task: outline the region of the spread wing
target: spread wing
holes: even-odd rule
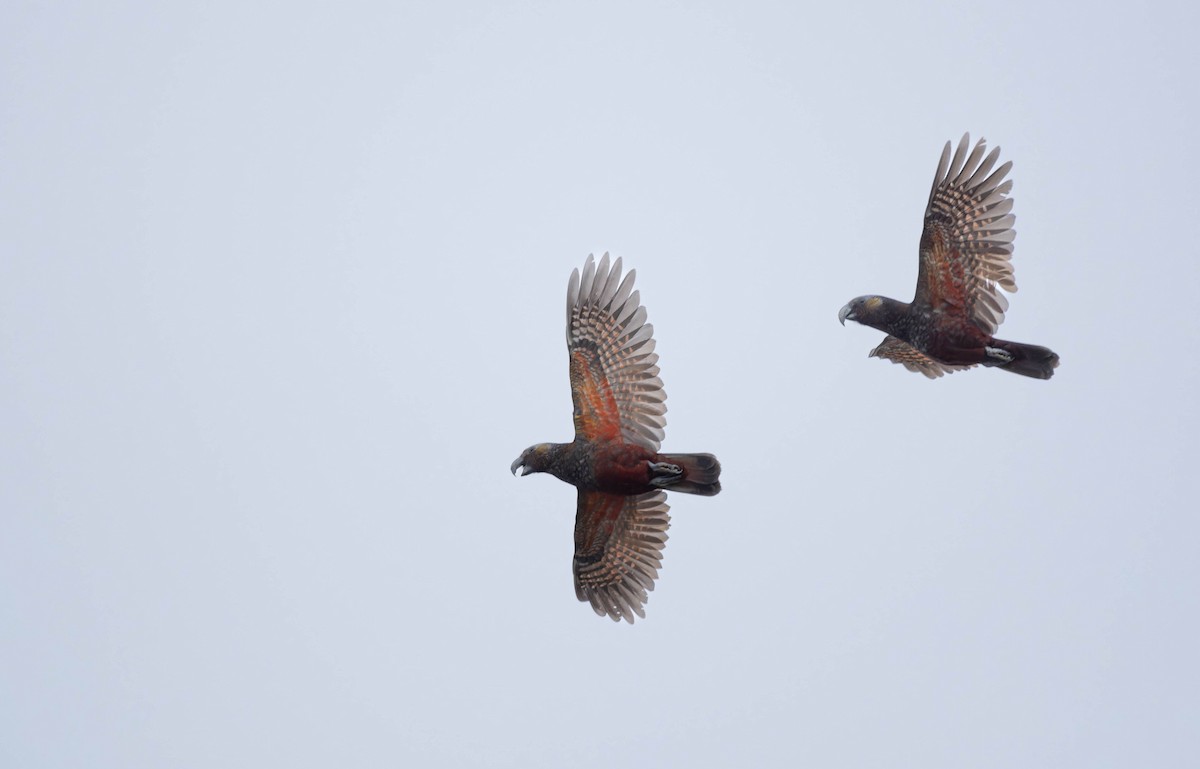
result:
[[[660,379],[652,325],[646,322],[646,309],[640,306],[640,294],[632,289],[636,273],[633,269],[621,280],[621,258],[610,266],[607,252],[597,266],[592,256],[588,256],[581,276],[578,270],[573,271],[568,288],[566,333],[569,352],[576,438],[585,440],[622,439],[657,452],[664,436],[666,396]]]
[[[941,363],[927,356],[907,343],[889,334],[881,343],[869,353],[869,357],[877,357],[901,364],[910,371],[921,373],[932,379],[941,377],[946,373],[951,373],[973,367],[973,364],[967,365],[954,365]]]
[[[652,590],[661,565],[662,551],[668,538],[669,518],[665,492],[659,491],[633,496],[627,496],[580,490],[578,496],[573,569],[576,593],[579,600],[589,602],[598,615],[632,623],[635,615],[645,618],[643,606],[648,600],[647,591]]]
[[[999,153],[998,146],[985,156],[986,140],[981,139],[967,156],[969,137],[964,134],[951,160],[949,141],[945,146],[935,176],[925,216],[920,245],[920,266],[914,305],[921,303],[970,320],[991,336],[1003,320],[1008,303],[999,290],[1017,291],[1011,261],[1015,232],[1012,228],[1015,218],[1011,213],[1013,202],[1008,196],[1013,181],[1003,181],[1011,166],[1010,160],[992,172]]]

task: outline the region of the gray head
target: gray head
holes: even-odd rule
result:
[[[905,326],[912,310],[912,305],[891,298],[874,295],[865,295],[852,300],[839,311],[839,320],[843,323],[848,319],[890,334],[895,334]]]
[[[853,299],[840,309],[838,316],[840,323],[844,326],[846,319],[866,324],[877,313],[881,310],[884,304],[884,298],[877,295],[865,295]]]
[[[519,457],[513,462],[510,469],[514,475],[521,476],[533,473],[546,471],[550,463],[550,451],[553,444],[547,443],[540,443],[532,446],[523,451]]]

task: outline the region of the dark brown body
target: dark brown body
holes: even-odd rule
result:
[[[985,364],[988,359],[985,348],[1001,341],[987,334],[974,324],[945,313],[885,298],[875,312],[862,312],[858,318],[859,322],[885,332],[902,340],[921,352],[943,363],[953,365]]]
[[[527,450],[518,461],[530,472],[546,472],[582,490],[625,495],[635,495],[663,489],[706,495],[717,494],[720,489],[718,479],[720,467],[715,458],[708,454],[659,454],[639,445],[621,442],[577,440],[567,444],[540,444]],[[679,472],[665,472],[662,466],[677,468]]]

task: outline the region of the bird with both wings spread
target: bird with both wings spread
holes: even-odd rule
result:
[[[635,615],[644,618],[644,605],[658,575],[669,524],[666,490],[709,496],[719,493],[720,464],[712,454],[659,454],[664,434],[666,405],[653,334],[638,291],[632,290],[636,272],[631,270],[622,278],[621,258],[611,263],[607,252],[597,264],[589,254],[582,273],[574,269],[568,286],[566,331],[576,439],[567,444],[539,443],[527,449],[511,464],[513,474],[546,472],[578,488],[573,569],[577,599],[590,603],[597,614],[632,623]]]

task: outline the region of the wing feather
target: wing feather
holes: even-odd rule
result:
[[[661,567],[663,549],[668,538],[669,518],[666,495],[662,490],[634,496],[627,496],[580,490],[578,496],[573,567],[575,589],[579,601],[589,602],[598,615],[632,623],[635,616],[645,618],[644,607]]]
[[[920,246],[920,266],[915,303],[950,312],[960,312],[988,334],[995,334],[1009,305],[999,289],[1012,293],[1017,290],[1011,260],[1014,238],[1011,191],[1013,181],[1004,179],[1013,165],[1009,160],[993,170],[999,155],[999,147],[984,156],[987,141],[981,138],[968,155],[969,136],[965,133],[951,159],[951,142],[945,145],[935,176],[926,211]]]
[[[960,365],[944,364],[925,355],[907,343],[894,336],[888,335],[881,343],[869,353],[869,357],[877,357],[901,364],[910,371],[920,373],[931,379],[939,378],[945,374],[974,367],[972,365]]]
[[[581,273],[574,270],[568,287],[566,336],[570,355],[570,368],[577,438],[588,440],[621,439],[657,451],[665,434],[666,395],[660,378],[652,324],[648,323],[646,309],[640,305],[640,293],[633,289],[635,270],[621,277],[622,263],[620,257],[610,264],[607,252],[597,265],[590,254]]]

